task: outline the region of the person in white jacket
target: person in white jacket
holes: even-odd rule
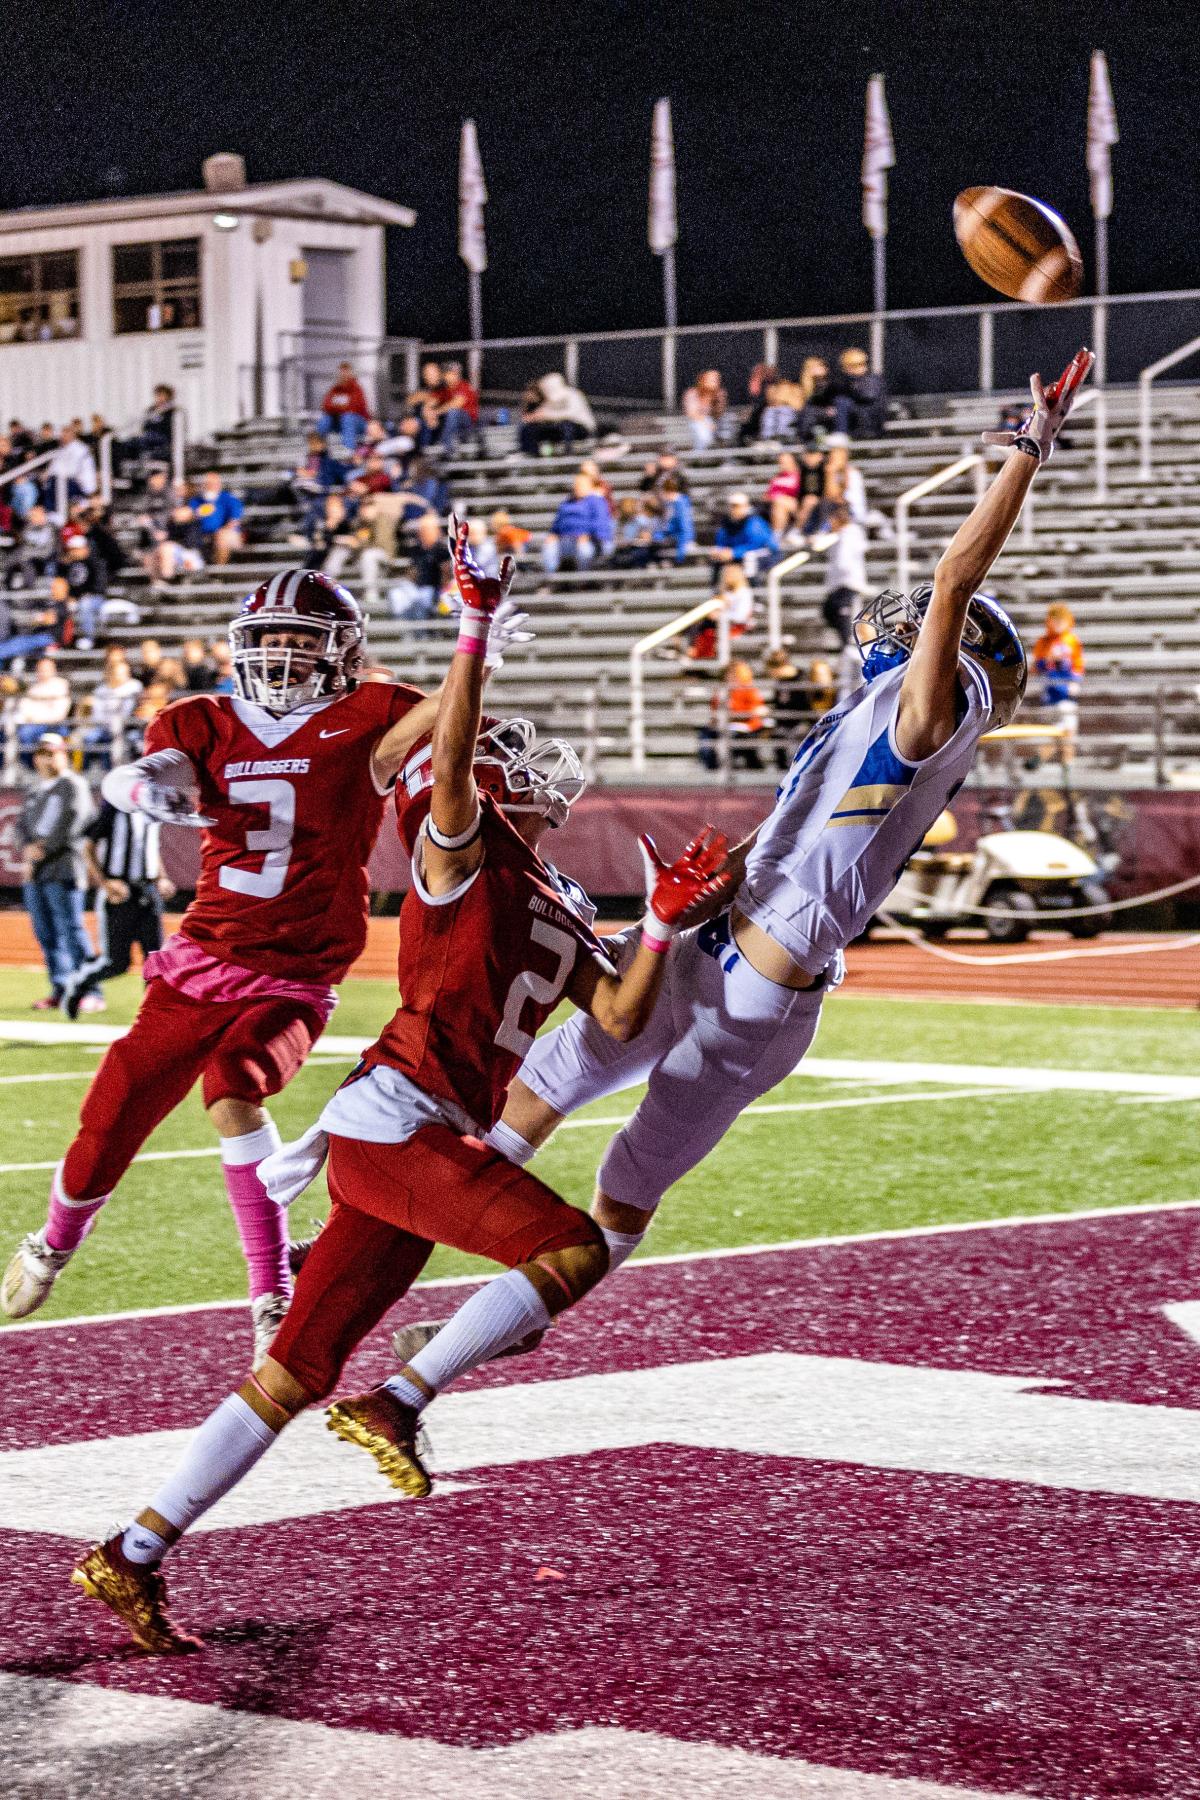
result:
[[[559,373],[551,371],[536,382],[526,398],[533,403],[525,406],[519,433],[520,449],[525,454],[536,455],[543,443],[561,443],[570,448],[572,443],[595,434],[596,426],[594,414],[585,396]]]

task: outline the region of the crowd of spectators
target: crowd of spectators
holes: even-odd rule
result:
[[[776,365],[760,364],[753,370],[748,385],[749,408],[737,429],[738,442],[746,444],[761,440],[816,445],[833,433],[849,438],[882,436],[887,418],[888,395],[883,377],[871,371],[867,353],[853,346],[840,354],[835,372],[824,355],[810,355],[804,359],[798,377],[789,380]],[[684,407],[697,449],[709,447],[696,439],[696,425],[688,409],[689,396],[685,394]]]

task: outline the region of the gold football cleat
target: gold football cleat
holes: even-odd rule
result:
[[[327,1409],[327,1428],[344,1441],[363,1447],[372,1456],[390,1485],[412,1498],[424,1498],[431,1492],[432,1482],[421,1456],[419,1443],[420,1415],[383,1388],[336,1402]]]
[[[75,1565],[70,1580],[88,1595],[101,1601],[125,1623],[137,1647],[152,1654],[182,1654],[203,1648],[202,1641],[176,1628],[166,1609],[166,1585],[158,1567],[130,1562],[122,1551],[119,1535],[86,1551]]]
[[[73,1254],[74,1250],[55,1250],[48,1245],[43,1232],[31,1232],[24,1237],[8,1264],[0,1286],[0,1309],[9,1317],[22,1318],[37,1310],[47,1298],[58,1276]]]

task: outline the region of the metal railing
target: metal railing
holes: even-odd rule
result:
[[[982,452],[972,452],[963,456],[906,490],[898,498],[894,511],[894,525],[896,545],[897,588],[902,592],[908,593],[911,577],[909,510],[913,503],[953,481],[971,470],[975,470],[977,496],[981,494],[985,469],[985,458]]]
[[[643,637],[631,648],[629,662],[630,721],[630,759],[633,772],[642,773],[646,767],[644,660],[649,653],[694,625],[717,615],[717,661],[723,665],[729,661],[730,634],[727,610],[719,596],[714,595]]]
[[[767,606],[768,650],[780,649],[783,644],[782,621],[782,584],[784,577],[807,563],[811,560],[811,550],[801,549],[773,566],[767,576]]]
[[[1140,460],[1139,475],[1141,480],[1148,481],[1152,478],[1152,432],[1151,385],[1160,374],[1200,352],[1200,336],[1197,336],[1142,370],[1138,378]]]

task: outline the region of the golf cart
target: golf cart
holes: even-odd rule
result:
[[[1063,836],[1048,831],[1012,829],[1012,806],[1006,802],[987,809],[995,828],[982,835],[971,852],[952,849],[958,826],[950,812],[943,812],[905,868],[881,913],[934,939],[943,938],[953,927],[983,927],[989,940],[999,943],[1023,942],[1040,914],[1108,905],[1103,868],[1089,850]],[[983,744],[1038,746],[1057,742],[1064,786],[1068,791],[1067,733],[1062,726],[1010,725],[985,735]],[[1094,937],[1111,924],[1111,913],[1103,911],[1063,919],[1063,928],[1078,938]]]

